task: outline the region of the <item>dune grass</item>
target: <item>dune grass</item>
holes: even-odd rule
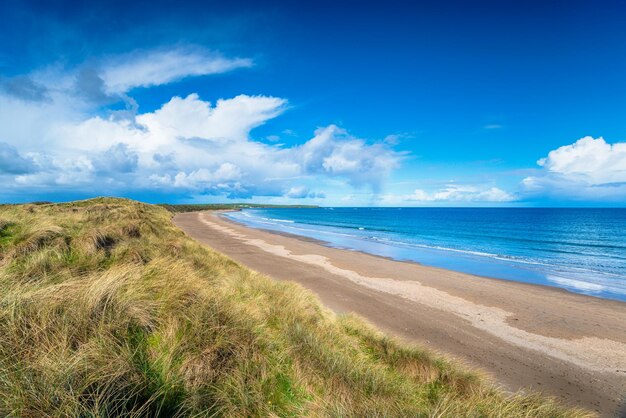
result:
[[[505,395],[474,374],[422,348],[396,343],[354,316],[337,316],[322,307],[316,298],[298,285],[272,281],[193,241],[171,223],[171,214],[162,208],[122,199],[102,198],[64,204],[0,205],[0,416],[81,416],[85,417],[130,416],[291,416],[558,417],[589,416],[581,411],[565,409],[539,395]]]

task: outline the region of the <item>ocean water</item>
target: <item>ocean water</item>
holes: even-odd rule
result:
[[[600,297],[626,301],[626,209],[530,208],[320,208],[310,209],[283,208],[277,209],[245,209],[239,212],[229,212],[224,216],[248,226],[304,236],[324,241],[330,246],[361,251],[377,255],[484,276],[558,287],[574,292]]]

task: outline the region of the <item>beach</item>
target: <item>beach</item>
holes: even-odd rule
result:
[[[315,292],[326,306],[338,313],[354,312],[389,334],[410,342],[415,342],[455,358],[482,371],[503,387],[510,390],[525,388],[557,397],[567,404],[596,411],[603,416],[614,416],[623,402],[621,398],[626,390],[626,303],[571,293],[550,287],[480,277],[408,262],[401,262],[359,252],[328,247],[317,241],[245,227],[221,217],[219,212],[178,213],[173,222],[192,237],[245,265],[278,280],[294,281]]]

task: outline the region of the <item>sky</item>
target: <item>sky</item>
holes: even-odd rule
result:
[[[317,1],[313,2],[177,1],[43,1],[3,0],[0,4],[0,202],[64,201],[104,195],[127,197],[153,203],[251,202],[342,206],[626,206],[626,3],[622,1]]]

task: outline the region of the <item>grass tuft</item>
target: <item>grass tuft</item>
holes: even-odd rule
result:
[[[553,401],[534,394],[503,394],[477,375],[420,347],[399,344],[353,315],[337,316],[322,307],[313,295],[295,284],[272,281],[189,239],[171,223],[171,213],[162,208],[123,199],[102,198],[64,204],[0,205],[0,416],[281,416],[355,416],[582,417],[590,414],[561,407]]]

